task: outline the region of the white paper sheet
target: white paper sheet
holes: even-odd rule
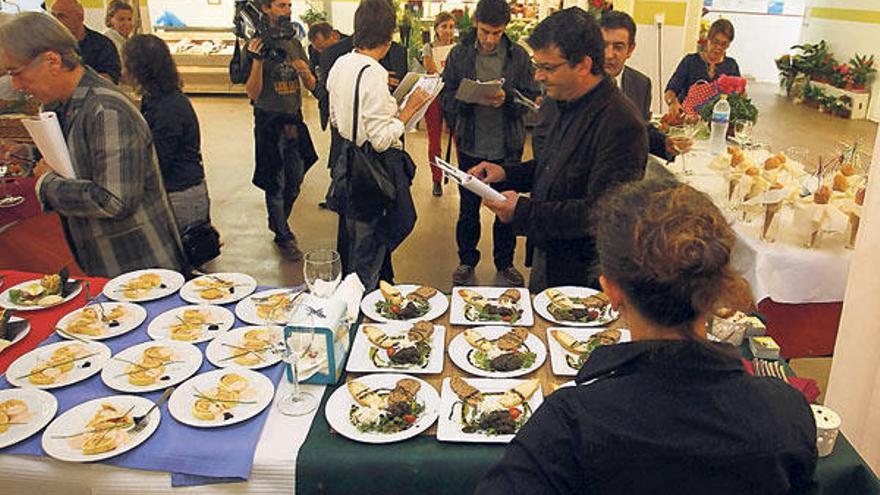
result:
[[[478,178],[458,169],[447,162],[438,157],[435,157],[435,164],[442,169],[445,175],[458,184],[484,199],[495,201],[502,201],[506,198],[500,193],[487,184],[478,179]]]
[[[395,91],[393,95],[398,102],[400,111],[404,108],[409,98],[416,89],[422,89],[429,95],[429,99],[421,106],[405,124],[406,131],[412,131],[424,116],[434,99],[438,96],[444,85],[441,78],[437,75],[422,74],[411,72],[406,75],[401,83]]]
[[[461,80],[459,87],[454,98],[467,103],[485,105],[489,105],[496,94],[503,88],[504,79],[485,82],[476,81],[466,78]]]
[[[66,141],[63,135],[57,116],[54,112],[42,112],[38,117],[22,120],[23,124],[47,163],[57,174],[67,179],[72,179],[76,178]]]

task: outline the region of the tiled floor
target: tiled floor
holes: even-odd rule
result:
[[[223,255],[207,267],[213,271],[227,270],[251,273],[263,284],[280,285],[298,284],[302,281],[301,264],[283,261],[275,249],[267,225],[262,193],[250,183],[253,166],[253,142],[251,110],[246,99],[239,97],[196,97],[192,98],[201,121],[203,150],[212,200],[212,216],[224,242]],[[448,291],[451,286],[451,273],[458,264],[454,231],[458,208],[458,192],[452,187],[446,186],[443,197],[432,197],[430,173],[427,163],[427,139],[424,130],[406,135],[407,149],[419,165],[412,191],[419,217],[415,230],[396,252],[394,259],[398,282],[420,282]],[[784,150],[791,146],[807,146],[814,158],[821,154],[830,157],[839,141],[861,137],[868,149],[873,143],[877,125],[866,121],[849,121],[820,114],[816,110],[796,106],[776,94],[776,88],[770,85],[753,85],[749,91],[761,111],[755,134],[770,142],[774,150]],[[316,206],[325,194],[329,181],[326,159],[322,158],[306,175],[302,193],[295,206],[291,221],[303,250],[335,246],[337,215]],[[478,283],[495,284],[496,274],[491,259],[491,213],[483,209],[483,237],[480,244],[483,260],[477,270],[476,278]],[[304,102],[304,112],[320,156],[327,157],[329,134],[320,130],[315,101],[308,97]],[[520,237],[515,258],[515,265],[524,271],[524,240]]]

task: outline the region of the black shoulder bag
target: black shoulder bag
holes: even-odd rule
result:
[[[239,38],[236,37],[233,55],[229,64],[229,73],[230,79],[233,84],[243,84],[247,82],[250,74],[252,62],[250,58],[244,56],[243,51],[247,49],[246,45],[243,50],[239,44]]]
[[[348,188],[348,203],[350,207],[345,210],[347,214],[359,219],[367,220],[383,213],[394,201],[396,197],[396,188],[391,176],[388,171],[382,154],[376,152],[368,139],[363,146],[357,146],[357,136],[359,113],[359,87],[363,73],[370,65],[362,67],[358,75],[355,88],[354,109],[352,128],[352,139],[346,149],[340,157],[340,160],[346,160],[349,175]]]
[[[220,250],[221,246],[219,233],[212,225],[209,220],[207,220],[189,228],[182,234],[181,239],[185,255],[191,266],[197,268],[220,255]]]

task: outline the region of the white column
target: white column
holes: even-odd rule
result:
[[[839,413],[843,420],[842,431],[876,473],[880,471],[880,303],[880,255],[880,173],[874,173],[869,176],[867,191],[856,248],[851,259],[849,276],[825,404]],[[873,172],[880,170],[880,133],[878,133],[872,163]]]

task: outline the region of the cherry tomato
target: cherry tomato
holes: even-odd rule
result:
[[[409,424],[413,424],[416,420],[416,416],[412,414],[407,414],[403,416],[404,421]]]
[[[392,357],[395,352],[395,349],[390,347],[386,349],[386,352],[388,357]]]
[[[509,414],[510,414],[512,419],[515,420],[523,413],[516,407],[512,407],[508,409]]]
[[[511,316],[507,315],[506,315],[502,317],[502,321],[509,322],[512,320]]]
[[[390,309],[391,309],[391,312],[396,314],[400,312],[400,307],[397,305],[392,305]]]

